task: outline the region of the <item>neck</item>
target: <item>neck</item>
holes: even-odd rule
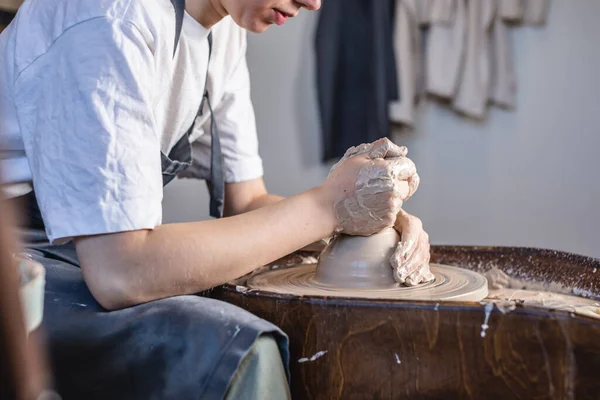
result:
[[[186,11],[205,28],[209,29],[226,16],[229,15],[219,0],[186,0]]]

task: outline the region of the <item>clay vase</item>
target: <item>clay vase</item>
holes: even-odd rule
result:
[[[399,240],[399,236],[395,229],[389,228],[368,237],[339,234],[326,246],[320,256],[315,276],[315,280],[325,285],[353,288],[386,288],[398,286],[393,277],[393,271],[390,265],[389,260]]]

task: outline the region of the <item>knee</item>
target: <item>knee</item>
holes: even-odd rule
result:
[[[277,342],[272,335],[263,334],[259,337],[250,349],[243,361],[245,361],[251,365],[256,366],[255,370],[274,368],[274,367],[283,366],[280,350]]]
[[[238,394],[245,394],[246,398],[258,399],[263,398],[268,398],[287,399],[291,398],[289,390],[288,381],[284,364],[277,341],[270,335],[262,335],[255,342],[243,359],[230,384],[226,399],[235,399]]]

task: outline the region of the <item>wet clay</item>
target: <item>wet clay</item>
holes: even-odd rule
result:
[[[399,147],[388,141],[382,141],[350,148],[341,160],[332,167],[330,175],[335,171],[338,166],[353,157],[360,155],[367,154],[372,160],[360,168],[355,185],[355,190],[333,205],[338,225],[336,232],[357,235],[369,236],[380,231],[384,228],[393,226],[396,216],[405,200],[411,196],[418,188],[419,180],[414,163],[406,157],[407,151],[406,147]],[[389,194],[389,196],[382,196],[382,194]]]
[[[432,265],[426,270],[431,277],[428,282],[417,285],[408,286],[397,283],[394,274],[396,270],[391,267],[390,260],[400,237],[392,227],[369,237],[338,235],[330,242],[320,255],[318,263],[298,265],[285,268],[276,268],[258,273],[249,278],[245,285],[251,290],[258,290],[283,294],[302,296],[308,295],[378,299],[452,301],[479,301],[485,298],[489,292],[486,277],[474,271],[442,265]]]
[[[360,286],[344,287],[337,285],[329,285],[316,280],[317,264],[307,264],[272,270],[257,274],[247,280],[246,285],[249,289],[294,296],[317,296],[376,299],[425,301],[452,301],[475,302],[481,301],[488,295],[487,280],[483,275],[466,269],[435,264],[430,265],[432,274],[436,277],[433,281],[415,286],[409,287],[397,284],[391,287],[364,287]]]
[[[565,311],[594,318],[600,319],[600,305],[598,301],[576,296],[577,291],[559,284],[520,280],[509,276],[498,268],[493,268],[484,274],[488,281],[489,293],[487,299],[497,304],[498,308],[504,312],[513,310],[517,304],[523,307],[543,308],[553,310]]]
[[[350,287],[395,287],[398,283],[411,286],[431,281],[435,278],[430,271],[428,262],[424,264],[406,276],[404,264],[396,262],[400,236],[394,228],[386,228],[380,232],[367,237],[338,234],[333,239],[325,248],[320,255],[315,279],[323,284]]]
[[[392,268],[389,261],[400,238],[394,228],[388,228],[379,233],[367,237],[355,236],[350,236],[342,234],[338,235],[328,244],[320,255],[315,277],[316,281],[324,285],[348,287],[381,288],[390,288],[399,286],[394,279]]]

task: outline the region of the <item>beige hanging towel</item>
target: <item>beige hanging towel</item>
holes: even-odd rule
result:
[[[513,22],[518,22],[522,20],[524,15],[524,1],[528,0],[497,0],[498,5],[498,13],[502,19]]]
[[[454,109],[468,116],[478,119],[483,119],[486,113],[487,103],[491,93],[491,28],[493,24],[497,3],[493,0],[469,0],[467,10],[467,44],[464,65],[462,69],[458,90],[453,102]]]
[[[466,0],[432,0],[432,15],[437,8],[452,7],[447,13],[452,16],[449,23],[432,21],[430,28],[425,60],[426,64],[426,88],[428,93],[447,99],[453,98],[456,92],[464,57],[466,40]]]
[[[527,25],[544,25],[546,21],[548,13],[549,5],[549,0],[524,0],[524,10],[523,23]]]
[[[394,48],[399,89],[399,100],[391,102],[389,106],[389,115],[392,122],[411,126],[414,124],[416,105],[419,90],[418,90],[421,73],[422,56],[421,49],[421,37],[417,9],[417,2],[422,0],[396,0],[396,8],[394,28]]]
[[[418,21],[420,25],[425,26],[429,25],[431,17],[431,6],[432,0],[418,0],[415,2],[417,17]],[[397,5],[399,2],[397,0]]]
[[[491,101],[495,104],[505,108],[514,108],[516,105],[516,98],[517,86],[512,44],[509,29],[505,21],[498,14],[494,20],[492,35],[492,86]]]
[[[454,20],[454,12],[456,8],[456,2],[459,0],[433,0],[430,5],[430,24],[443,24],[450,25]]]

